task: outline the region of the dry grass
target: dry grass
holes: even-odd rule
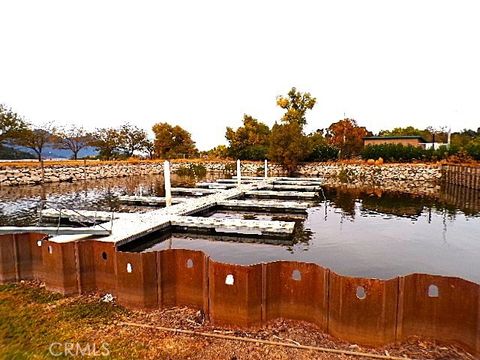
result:
[[[22,284],[0,285],[0,359],[46,359],[53,358],[48,351],[50,343],[65,343],[94,344],[98,347],[107,342],[110,355],[106,358],[115,359],[308,359],[338,359],[351,360],[360,358],[351,356],[323,353],[318,351],[306,350],[232,340],[206,338],[200,336],[184,335],[144,328],[125,326],[122,322],[128,322],[222,334],[281,342],[296,342],[306,345],[403,357],[404,356],[417,359],[446,359],[473,360],[472,356],[453,346],[442,346],[429,341],[418,339],[412,339],[402,344],[373,349],[361,347],[347,342],[339,341],[310,324],[279,319],[257,328],[239,329],[214,326],[202,318],[197,311],[186,307],[180,307],[146,312],[127,310],[112,303],[101,302],[99,294],[95,294],[71,297],[64,297],[48,292],[37,282],[23,282]]]

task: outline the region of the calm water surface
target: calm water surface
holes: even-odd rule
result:
[[[215,260],[241,264],[251,264],[265,261],[284,260],[294,260],[318,263],[344,275],[383,278],[388,278],[415,272],[455,276],[480,283],[480,210],[470,206],[467,211],[462,201],[456,201],[458,191],[451,193],[440,192],[432,196],[418,196],[382,191],[375,189],[348,189],[340,187],[325,187],[325,199],[314,204],[307,216],[293,219],[298,223],[293,242],[266,245],[259,240],[255,242],[225,241],[176,233],[166,240],[138,250],[149,251],[167,248],[182,248],[203,250]],[[126,194],[163,195],[163,180],[160,175],[101,180],[91,182],[8,188],[0,188],[0,225],[17,225],[38,224],[38,201],[42,198],[81,209],[129,211],[149,211],[145,208],[121,206],[114,200],[116,196]],[[249,212],[217,212],[208,216],[227,218],[246,218],[288,220],[290,216],[283,214],[257,214]],[[174,176],[172,180],[174,186],[192,186],[200,179]],[[478,200],[480,195],[477,191],[467,197]],[[207,175],[207,179],[214,179],[215,175]]]

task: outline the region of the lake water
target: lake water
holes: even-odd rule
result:
[[[247,264],[278,260],[293,260],[317,263],[344,275],[379,278],[389,278],[415,272],[454,276],[480,283],[480,210],[455,200],[457,192],[447,194],[440,192],[431,196],[423,196],[364,188],[348,189],[340,185],[324,187],[325,199],[316,202],[305,217],[294,217],[297,224],[294,240],[288,243],[268,244],[257,241],[242,242],[237,239],[227,241],[194,235],[175,234],[152,245],[138,247],[136,251],[149,251],[167,248],[182,248],[202,250],[216,260],[232,263]],[[148,211],[148,208],[119,205],[114,198],[120,194],[163,196],[163,178],[159,176],[146,176],[52,185],[0,188],[0,225],[33,225],[38,223],[37,208],[40,199],[61,203],[78,209],[129,211]],[[248,212],[217,212],[203,216],[275,220],[291,219],[287,214],[259,214]],[[173,186],[193,186],[195,182],[204,179],[174,176],[172,180]],[[480,199],[480,193],[474,192],[468,199]],[[216,175],[207,175],[207,179],[214,179]]]

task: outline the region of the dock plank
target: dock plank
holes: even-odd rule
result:
[[[285,191],[263,190],[252,190],[245,192],[245,195],[249,197],[264,198],[290,199],[315,199],[318,195],[314,192],[307,192]]]
[[[223,219],[188,216],[181,216],[177,217],[173,216],[170,220],[171,224],[176,227],[180,227],[186,230],[191,230],[196,228],[201,229],[209,229],[214,230],[218,233],[230,233],[250,235],[287,237],[293,234],[295,222],[275,221],[245,220],[241,219]]]
[[[276,212],[304,213],[308,208],[311,204],[305,202],[291,201],[265,200],[227,200],[223,201],[219,201],[216,206],[230,210],[258,210]]]
[[[148,206],[165,206],[166,202],[165,197],[143,196],[118,196],[118,201],[123,204],[139,205]],[[177,204],[185,202],[190,199],[186,198],[172,197],[172,204]]]

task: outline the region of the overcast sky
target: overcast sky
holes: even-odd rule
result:
[[[0,0],[0,103],[5,103],[34,124],[52,120],[62,124],[77,123],[90,129],[103,126],[115,126],[128,121],[149,130],[156,121],[178,124],[190,131],[201,151],[224,142],[225,126],[238,127],[245,112],[270,125],[281,117],[282,111],[275,104],[276,96],[288,92],[292,85],[317,97],[317,104],[308,116],[308,130],[326,127],[346,115],[373,131],[407,125],[420,127],[446,125],[455,130],[480,127],[480,1],[327,1],[208,1],[97,1]]]

